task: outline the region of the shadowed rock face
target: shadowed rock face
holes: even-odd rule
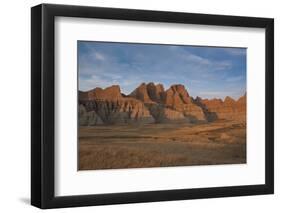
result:
[[[151,101],[152,100],[153,102],[160,103],[161,103],[163,98],[164,88],[162,84],[159,84],[155,85],[155,84],[151,82],[152,83],[147,84],[146,89],[147,87],[147,93]]]
[[[104,124],[103,123],[103,122],[100,117],[99,117],[95,111],[89,111],[88,113],[84,105],[79,105],[79,125],[82,126],[87,125],[91,126]]]
[[[230,97],[226,97],[224,101],[220,99],[202,99],[198,97],[195,99],[191,98],[184,86],[179,84],[173,85],[165,91],[163,85],[161,84],[148,83],[148,84],[143,83],[132,92],[132,93],[127,96],[121,93],[119,85],[114,85],[104,89],[98,88],[85,92],[79,91],[79,121],[80,125],[122,124],[131,123],[158,123],[179,121],[184,122],[213,121],[217,119],[224,119],[246,121],[246,94],[238,100],[236,101]]]
[[[123,97],[119,99],[107,100],[94,100],[80,101],[80,108],[84,107],[88,113],[93,112],[99,117],[102,122],[97,123],[97,125],[102,124],[115,124],[138,123],[153,123],[155,120],[151,115],[149,111],[142,102],[135,99]],[[91,125],[88,123],[84,123],[84,125]],[[85,117],[81,113],[80,116]]]

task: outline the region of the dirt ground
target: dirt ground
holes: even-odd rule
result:
[[[167,124],[127,125],[109,126],[79,127],[79,155],[78,170],[109,169],[132,168],[162,167],[173,166],[207,165],[222,164],[239,164],[246,163],[246,125],[229,121],[215,121],[217,122],[202,124],[181,124],[177,123]]]

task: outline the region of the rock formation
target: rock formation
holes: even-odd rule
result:
[[[120,87],[117,85],[113,85],[113,86],[103,89],[98,87],[94,89],[87,92],[83,92],[79,91],[79,100],[117,100],[122,98]]]
[[[206,121],[204,113],[202,109],[194,103],[193,99],[189,95],[187,91],[183,85],[177,84],[171,86],[168,90],[164,91],[164,88],[162,84],[155,85],[154,83],[147,84],[143,83],[133,91],[129,96],[136,99],[143,101],[156,121],[160,122],[165,121],[178,120],[185,119],[191,122],[200,121]]]
[[[174,121],[181,121],[186,120],[186,119],[183,113],[166,107],[164,105],[152,103],[153,104],[146,104],[146,105],[149,110],[151,114],[154,118],[156,123],[162,123]]]
[[[123,97],[120,91],[119,86],[113,86],[105,89],[97,88],[93,90],[86,92],[80,92],[79,95],[80,109],[79,109],[82,113],[80,113],[82,118],[78,120],[80,120],[81,125],[90,125],[90,123],[94,123],[93,119],[96,117],[100,118],[101,122],[97,122],[96,124],[111,124],[134,123],[150,123],[154,122],[154,118],[150,114],[148,110],[141,101],[128,97]],[[89,113],[97,115],[89,118]],[[83,108],[85,108],[87,114],[83,114]],[[88,123],[84,122],[88,119]]]
[[[167,90],[165,94],[164,101],[166,105],[170,105],[177,104],[182,105],[180,104],[185,104],[189,103],[189,95],[184,86],[179,84],[175,85],[173,85]]]
[[[86,108],[81,104],[80,106],[79,104],[79,125],[82,126],[87,125],[91,126],[104,124],[103,123],[103,122],[100,117],[99,117],[95,111],[91,111],[87,112]]]
[[[152,101],[156,102],[157,103],[161,103],[163,98],[164,88],[162,84],[159,84],[155,85],[155,84],[151,82],[146,86],[148,95]]]
[[[246,100],[247,98],[245,93],[244,96],[240,97],[237,101],[235,107],[236,105],[236,115],[237,119],[242,121],[246,122],[246,113],[247,109]]]
[[[218,119],[237,120],[244,122],[246,121],[246,94],[236,101],[230,97],[227,96],[224,100],[218,99],[202,99],[198,97],[194,100],[189,94],[183,85],[177,84],[173,85],[165,91],[162,84],[147,83],[149,84],[141,83],[131,94],[127,95],[122,94],[119,85],[114,85],[104,89],[98,88],[85,92],[79,91],[79,121],[80,125],[104,125],[108,124],[147,123],[182,122],[211,122]]]
[[[192,96],[191,98],[183,85],[172,85],[165,93],[163,96],[163,102],[165,106],[172,109],[183,113],[184,116],[188,118],[192,121],[197,121],[202,120],[200,121],[205,121],[205,116],[203,111],[202,108],[195,104],[192,98]]]
[[[200,105],[207,113],[207,117],[209,116],[209,120],[214,120],[214,119],[210,117],[211,115],[215,115],[215,119],[238,120],[237,121],[245,122],[246,120],[246,93],[245,95],[241,97],[236,101],[235,100],[228,96],[224,99],[224,101],[220,99],[201,99],[200,101],[198,97],[197,101],[198,105]]]
[[[140,100],[145,103],[151,103],[152,101],[149,96],[148,93],[147,89],[147,85],[144,83],[143,83],[133,91],[129,96],[134,98]]]

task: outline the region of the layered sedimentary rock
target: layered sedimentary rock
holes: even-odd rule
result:
[[[179,121],[184,122],[211,122],[218,119],[237,120],[242,122],[246,122],[246,94],[236,101],[230,97],[227,96],[224,100],[218,99],[202,99],[198,97],[194,100],[189,94],[183,85],[177,84],[173,85],[165,91],[162,84],[147,83],[149,84],[142,83],[131,93],[128,96],[121,93],[119,85],[114,85],[104,89],[98,88],[85,92],[79,91],[79,121],[80,125],[122,124],[131,123],[154,123],[175,122]]]
[[[154,120],[147,108],[145,107],[143,103],[137,100],[132,99],[128,98],[123,98],[119,100],[103,100],[105,101],[98,100],[94,100],[83,102],[82,103],[85,107],[88,112],[93,111],[97,112],[96,113],[101,119],[105,124],[111,124],[134,123],[150,123],[154,122]]]
[[[200,121],[205,121],[205,116],[203,111],[201,107],[195,104],[192,98],[192,96],[191,98],[183,85],[173,85],[166,91],[163,98],[163,102],[165,106],[177,111],[182,112],[184,116],[188,118],[192,121],[197,121],[202,120]]]
[[[141,101],[132,98],[124,97],[121,94],[119,86],[112,86],[114,87],[107,88],[103,90],[99,88],[88,92],[80,92],[81,99],[79,98],[80,105],[83,111],[83,106],[87,113],[94,112],[101,120],[103,124],[111,124],[134,123],[150,123],[154,122],[154,118],[151,115],[149,111],[144,105]],[[90,121],[89,123],[84,122],[83,125],[90,125]],[[81,121],[85,120],[83,117]],[[85,115],[88,116],[88,114]]]
[[[149,103],[151,104],[145,104],[149,110],[151,114],[154,118],[156,123],[162,123],[174,121],[181,121],[186,120],[186,119],[183,113],[172,109],[168,108],[161,104]]]
[[[81,104],[80,106],[79,104],[79,125],[82,126],[87,125],[91,126],[104,124],[103,123],[103,122],[100,117],[99,117],[95,111],[87,111],[85,107]]]
[[[169,106],[173,106],[177,107],[177,105],[187,104],[190,103],[189,95],[184,86],[179,84],[175,85],[172,85],[165,93],[164,99],[164,103]]]
[[[185,116],[189,118],[192,121],[206,121],[206,117],[202,108],[194,103],[192,98],[190,98],[190,102],[188,104],[184,104],[184,109],[183,111]]]
[[[120,87],[117,85],[113,85],[113,86],[103,89],[98,87],[92,90],[85,92],[83,92],[79,91],[79,100],[83,101],[88,100],[118,100],[122,98]]]
[[[236,115],[237,119],[242,121],[246,121],[246,113],[247,109],[246,100],[247,100],[246,93],[245,95],[239,98],[236,103]]]
[[[199,97],[195,97],[197,98],[194,101],[194,103],[202,109],[204,113],[206,120],[210,122],[217,120],[218,118],[216,113],[208,110],[207,106],[205,104],[203,99]]]
[[[150,98],[153,102],[160,103],[162,102],[164,92],[164,88],[162,84],[159,84],[155,85],[155,84],[151,82],[152,83],[148,83],[146,87],[147,89],[147,93]]]
[[[143,83],[133,91],[129,96],[134,98],[140,100],[145,103],[151,103],[152,101],[149,96],[148,93],[147,89],[147,85],[144,83]]]
[[[194,102],[183,85],[177,84],[171,86],[168,90],[164,91],[164,87],[160,84],[156,85],[153,83],[146,84],[142,83],[139,87],[134,90],[129,96],[137,99],[143,101],[150,111],[156,121],[164,121],[185,119],[191,122],[200,121],[206,121],[205,116],[203,110],[198,106]]]
[[[211,114],[216,116],[213,116],[217,119],[237,120],[238,121],[245,122],[246,120],[246,94],[240,98],[236,101],[230,97],[227,96],[224,100],[218,99],[205,99],[201,100],[197,99],[197,103],[203,108],[211,115]]]

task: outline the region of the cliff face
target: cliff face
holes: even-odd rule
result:
[[[198,106],[194,103],[193,99],[191,98],[183,85],[173,85],[166,91],[164,95],[163,102],[165,106],[175,110],[183,113],[183,115],[193,121],[198,121],[196,120],[205,121],[205,116],[203,110]]]
[[[79,93],[83,97],[80,99],[79,97],[80,107],[80,111],[83,112],[83,108],[85,108],[86,112],[90,113],[94,112],[98,117],[101,122],[95,124],[111,124],[134,123],[153,123],[154,119],[148,110],[144,105],[144,103],[138,100],[132,98],[124,97],[121,94],[119,86],[113,86],[103,90],[99,88],[85,93]],[[87,122],[82,122],[85,120],[85,114],[81,113],[80,112],[79,117],[82,124],[87,125]],[[88,121],[88,125],[95,125],[93,121],[89,117]],[[87,99],[83,98],[87,96]],[[86,116],[89,116],[88,113]]]
[[[145,83],[143,83],[133,91],[133,92],[128,96],[133,97],[145,103],[151,103],[152,101],[149,96],[148,94],[147,87]]]
[[[155,120],[160,122],[163,121],[176,120],[185,119],[191,122],[200,121],[206,121],[206,119],[203,111],[200,107],[195,104],[193,100],[189,95],[187,91],[184,86],[179,84],[171,86],[168,90],[164,91],[164,87],[160,84],[156,85],[153,83],[146,84],[142,83],[139,87],[134,90],[129,96],[136,99],[143,101],[148,108],[155,119]]]
[[[97,100],[89,101],[85,102],[84,104],[87,111],[95,111],[99,116],[105,125],[106,124],[111,124],[134,123],[153,123],[154,121],[153,117],[151,116],[149,111],[147,109],[142,102],[132,99],[128,98],[124,98],[121,100],[108,101],[110,100],[102,101],[95,101]]]
[[[120,92],[120,88],[118,85],[114,85],[105,89],[100,88],[98,87],[94,89],[87,92],[79,92],[79,100],[117,100],[122,98],[121,91]]]
[[[91,126],[104,124],[100,117],[98,116],[96,112],[92,110],[93,111],[87,111],[84,105],[80,104],[79,107],[79,125],[82,126],[87,125]]]
[[[203,108],[208,112],[216,115],[216,119],[220,119],[233,120],[244,122],[246,121],[246,93],[245,95],[241,97],[236,101],[233,99],[227,96],[224,101],[220,99],[213,99],[207,100],[209,99],[198,100],[198,101],[202,107]]]
[[[151,114],[154,118],[156,123],[162,123],[174,121],[183,121],[186,119],[182,112],[177,111],[158,104],[153,103],[151,104],[146,104],[146,106],[149,110]]]
[[[147,91],[148,97],[149,95],[150,100],[154,101],[152,102],[161,103],[162,101],[164,92],[164,88],[162,84],[159,84],[155,85],[154,83],[150,83],[146,85]]]
[[[148,83],[148,84],[143,83],[133,91],[130,95],[126,96],[121,94],[120,87],[116,85],[106,88],[107,89],[96,88],[87,92],[83,92],[79,91],[79,121],[80,125],[122,124],[131,123],[152,123],[175,122],[179,121],[186,122],[202,122],[213,121],[218,119],[237,120],[245,122],[246,118],[246,95],[236,101],[227,96],[223,102],[221,99],[202,99],[198,97],[194,99],[190,96],[184,86],[179,84],[173,85],[165,91],[163,85],[161,84]]]

